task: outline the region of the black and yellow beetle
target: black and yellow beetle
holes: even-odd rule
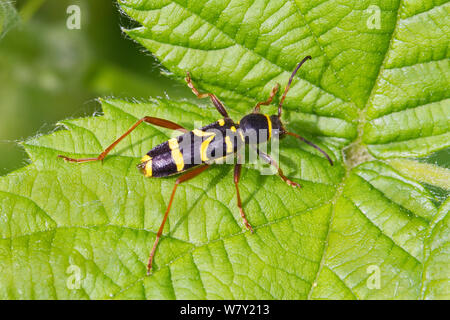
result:
[[[191,179],[198,175],[219,159],[229,156],[234,156],[243,145],[248,144],[255,149],[263,160],[276,168],[281,179],[293,187],[300,187],[300,185],[286,178],[275,160],[267,154],[258,150],[258,144],[269,141],[275,131],[280,138],[288,135],[298,138],[323,153],[332,166],[334,164],[328,154],[311,142],[296,134],[286,131],[281,122],[282,105],[291,84],[294,76],[303,63],[312,57],[307,56],[297,65],[290,78],[278,106],[278,114],[270,116],[260,113],[260,105],[267,105],[271,103],[279,88],[278,83],[272,90],[270,96],[266,101],[257,103],[252,112],[243,117],[237,124],[230,118],[225,108],[215,95],[210,93],[199,93],[192,83],[189,72],[185,79],[194,94],[199,98],[205,98],[209,97],[223,118],[207,126],[189,131],[177,124],[167,120],[147,116],[138,121],[126,132],[108,147],[96,158],[89,158],[75,159],[60,155],[64,160],[77,163],[103,160],[108,153],[124,138],[143,122],[166,128],[183,132],[180,136],[173,138],[154,147],[144,156],[138,166],[146,177],[164,177],[188,171],[176,180],[164,217],[159,229],[153,246],[150,253],[148,264],[148,274],[150,274],[153,258],[173,201],[177,186],[183,182]],[[242,164],[238,162],[235,166],[234,175],[234,180],[237,196],[237,205],[246,228],[253,232],[252,228],[246,218],[242,205],[238,186]],[[250,131],[265,133],[252,142],[247,138]],[[186,140],[190,142],[196,139],[200,142],[185,144]]]

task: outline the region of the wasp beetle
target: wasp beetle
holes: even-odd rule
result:
[[[249,145],[255,149],[260,158],[275,168],[282,180],[293,188],[301,186],[287,178],[277,163],[272,157],[258,149],[258,144],[269,141],[276,130],[279,138],[289,135],[301,140],[320,151],[333,166],[333,162],[327,153],[311,142],[300,136],[285,129],[281,121],[282,105],[296,73],[303,63],[312,57],[307,56],[297,65],[290,77],[278,106],[278,114],[269,116],[260,112],[260,107],[271,103],[279,88],[278,84],[273,88],[267,100],[256,104],[252,113],[246,115],[238,122],[234,122],[229,116],[224,106],[213,93],[199,93],[192,82],[188,71],[185,80],[194,94],[199,98],[209,98],[223,118],[207,126],[189,131],[182,126],[168,120],[147,116],[140,119],[126,132],[102,152],[98,157],[75,159],[61,155],[57,156],[69,162],[79,162],[102,161],[108,153],[140,124],[146,122],[158,126],[183,132],[180,136],[173,138],[154,147],[143,157],[138,167],[146,177],[164,177],[184,172],[176,181],[165,213],[149,257],[147,269],[149,275],[151,271],[153,258],[172,204],[176,190],[178,185],[195,177],[204,171],[219,158],[230,155],[234,156],[241,145]],[[253,233],[253,229],[246,218],[241,202],[238,184],[240,177],[242,163],[236,163],[234,171],[234,181],[237,197],[237,203],[243,222],[247,229]],[[248,141],[245,136],[250,130],[259,131],[264,130],[265,134],[255,142]],[[180,147],[183,141],[191,140],[200,136],[200,144],[192,144],[190,148]],[[222,134],[211,133],[212,128]],[[234,139],[230,139],[230,133],[235,133]],[[238,144],[236,137],[240,138],[242,143]],[[194,162],[194,158],[201,159]]]

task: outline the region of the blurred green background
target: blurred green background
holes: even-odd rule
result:
[[[119,97],[141,99],[168,95],[172,98],[186,98],[195,101],[194,97],[183,83],[171,79],[161,73],[162,69],[154,58],[139,45],[127,38],[121,31],[121,27],[133,27],[133,22],[119,12],[117,5],[113,0],[31,0],[10,1],[0,0],[0,176],[28,164],[27,156],[17,143],[37,134],[46,134],[55,128],[55,123],[62,119],[76,117],[89,116],[100,109],[95,99],[99,97]],[[69,5],[78,5],[81,10],[81,30],[69,30],[65,24],[70,15],[66,12]],[[420,160],[450,168],[450,148]],[[428,188],[441,200],[448,196],[448,192],[428,185]]]
[[[182,83],[172,80],[161,74],[161,69],[156,60],[140,46],[125,36],[120,27],[133,27],[133,22],[121,15],[115,2],[110,0],[36,0],[8,1],[0,0],[0,176],[27,164],[26,154],[17,143],[37,134],[47,133],[54,129],[57,121],[67,118],[88,116],[101,109],[95,98],[109,96],[142,99],[168,95],[174,98],[190,97],[190,92]],[[69,30],[65,24],[70,15],[66,11],[69,5],[79,5],[81,12],[81,29]]]

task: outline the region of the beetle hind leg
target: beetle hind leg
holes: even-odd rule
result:
[[[145,122],[158,126],[174,130],[178,130],[184,133],[189,131],[180,125],[168,120],[147,116],[138,120],[130,129],[117,139],[101,153],[98,157],[92,158],[81,158],[77,159],[68,157],[63,155],[58,155],[58,157],[63,159],[66,161],[79,163],[95,161],[102,161],[106,156],[114,147],[134,130],[142,123]]]
[[[147,275],[150,275],[152,270],[153,260],[159,241],[162,235],[163,229],[172,205],[177,187],[178,185],[195,177],[200,174],[210,166],[208,165],[204,165],[187,172],[179,177],[176,181],[174,186],[172,192],[166,211],[164,215],[163,220],[157,233],[155,241],[152,248],[150,252],[149,258],[147,266]]]

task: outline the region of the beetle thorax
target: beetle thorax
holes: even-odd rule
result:
[[[252,113],[245,116],[240,120],[239,125],[245,137],[245,142],[248,144],[258,144],[266,142],[272,138],[275,133],[279,135],[283,132],[281,122],[276,115],[270,116],[264,114],[256,113]]]

